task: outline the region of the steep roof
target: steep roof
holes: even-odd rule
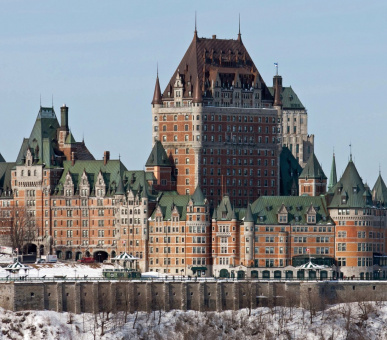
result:
[[[151,167],[152,166],[172,166],[172,165],[162,144],[160,141],[156,141],[150,154],[147,161],[145,166]]]
[[[298,195],[298,177],[302,170],[302,168],[296,159],[287,147],[283,147],[280,156],[280,196],[286,196],[291,195],[293,186]]]
[[[12,186],[11,185],[11,172],[14,167],[15,167],[16,163],[12,162],[10,163],[4,162],[0,162],[0,195],[4,194],[6,190],[11,190]]]
[[[244,218],[243,222],[254,222],[254,220],[251,209],[251,206],[252,205],[248,204]]]
[[[71,131],[70,131],[67,136],[65,142],[67,144],[75,144],[76,142]]]
[[[338,208],[342,207],[349,208],[363,208],[368,206],[372,204],[372,200],[368,195],[367,191],[369,191],[363,183],[361,178],[355,166],[351,158],[342,176],[335,186],[332,188],[333,196],[332,200],[329,206],[331,208]]]
[[[223,196],[222,200],[216,208],[216,219],[219,221],[224,220],[229,221],[237,217],[236,216],[236,215],[233,207],[230,200],[229,196],[225,195],[226,196]]]
[[[186,213],[188,204],[190,199],[190,195],[179,195],[175,192],[164,192],[158,202],[158,206],[161,210],[163,215],[163,220],[170,220],[171,218],[173,209],[176,207],[178,211],[180,220],[186,220]],[[154,219],[157,212],[157,207],[153,212],[151,218]]]
[[[372,196],[374,201],[379,202],[383,205],[385,205],[387,202],[387,188],[385,183],[380,173],[375,184],[372,190]]]
[[[299,178],[306,179],[306,178],[315,179],[327,179],[319,162],[318,161],[317,157],[315,155],[313,151],[307,162],[303,170],[299,176]]]
[[[333,154],[332,164],[331,169],[329,181],[328,187],[328,191],[329,191],[336,185],[337,181],[336,165],[335,160],[335,154]]]
[[[233,40],[235,39],[198,38],[196,32],[194,37],[186,52],[171,78],[163,93],[163,99],[168,98],[173,98],[174,94],[172,90],[177,75],[181,75],[184,86],[184,90],[183,97],[193,97],[193,89],[192,85],[199,79],[199,88],[203,97],[205,90],[208,96],[211,91],[207,91],[218,74],[227,74],[228,77],[231,74],[239,74],[240,76],[249,75],[253,76],[254,80],[259,80],[262,84],[262,99],[273,101],[273,98],[245,47],[241,39]]]
[[[311,205],[316,212],[316,224],[321,225],[329,225],[333,223],[329,216],[325,197],[321,196],[314,197],[306,196],[288,196],[284,197],[278,196],[260,196],[251,206],[252,213],[255,219],[255,224],[278,224],[278,213],[283,206],[285,206],[288,213],[288,224],[296,225],[298,224],[303,225],[307,224],[307,212],[311,210]]]
[[[191,197],[193,201],[195,206],[201,206],[205,205],[205,197],[199,185],[196,188],[194,193]]]
[[[157,74],[155,87],[153,99],[151,103],[154,104],[162,104],[161,92],[160,87],[158,74]]]
[[[0,162],[5,162],[5,160],[1,154],[0,152]]]
[[[292,87],[291,86],[289,87],[282,87],[281,95],[282,107],[284,109],[292,109],[305,110],[305,108],[295,92],[294,91]],[[274,96],[274,87],[268,87],[269,90],[272,96]]]

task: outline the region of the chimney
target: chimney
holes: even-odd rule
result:
[[[212,39],[216,39],[216,35],[212,35]]]
[[[282,88],[282,77],[278,75],[275,75],[273,78],[274,96],[274,106],[282,106],[281,96]]]
[[[109,151],[105,151],[104,154],[104,159],[103,157],[104,163],[105,166],[110,159],[110,153]]]
[[[72,152],[71,155],[72,166],[76,165],[75,164],[75,152]]]
[[[67,108],[66,104],[62,104],[64,105],[61,108],[61,127],[68,129],[68,106]]]

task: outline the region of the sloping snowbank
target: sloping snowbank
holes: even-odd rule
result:
[[[125,321],[125,313],[110,314],[108,319],[105,313],[76,315],[68,313],[58,313],[49,311],[33,312],[29,311],[14,313],[0,309],[1,334],[0,339],[75,339],[79,340],[104,339],[190,339],[194,340],[209,339],[213,340],[230,339],[316,340],[342,340],[346,339],[355,340],[378,340],[387,339],[387,303],[361,303],[341,304],[329,307],[324,311],[318,311],[311,319],[309,311],[301,308],[289,308],[281,307],[252,309],[250,317],[248,310],[203,313],[191,311],[187,312],[180,311],[144,313],[128,314]]]

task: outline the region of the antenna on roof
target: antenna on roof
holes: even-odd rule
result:
[[[52,95],[52,108],[54,108],[53,93]]]
[[[40,109],[42,107],[41,102],[41,93],[40,96]]]
[[[379,175],[381,175],[381,164],[379,162]]]

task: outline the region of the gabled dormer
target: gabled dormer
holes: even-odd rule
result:
[[[316,210],[312,204],[311,204],[308,209],[306,213],[306,220],[308,224],[316,224],[316,218],[317,214]]]
[[[178,209],[176,205],[173,205],[171,208],[171,218],[173,222],[178,222],[180,218],[179,210]]]
[[[82,174],[81,179],[79,184],[80,194],[81,196],[86,197],[90,195],[90,185],[86,171],[84,170]]]
[[[282,224],[287,223],[288,223],[288,210],[284,204],[282,204],[278,211],[278,223]]]
[[[70,171],[68,171],[65,178],[65,182],[63,188],[64,186],[64,195],[67,196],[72,196],[74,193],[74,185],[72,177]]]
[[[28,168],[29,167],[33,165],[33,157],[31,152],[29,148],[26,153],[25,164]]]
[[[95,185],[95,189],[96,197],[104,197],[106,194],[106,185],[101,171],[99,171]]]
[[[344,190],[342,191],[341,192],[341,204],[347,204],[348,196],[347,192]]]
[[[156,222],[162,222],[163,220],[163,213],[161,208],[160,205],[157,205],[156,210],[155,208],[154,218]]]

